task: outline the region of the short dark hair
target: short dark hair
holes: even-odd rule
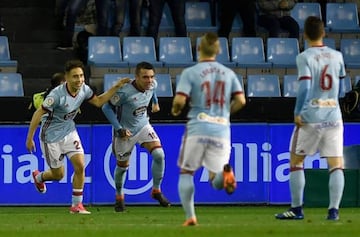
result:
[[[309,40],[316,40],[320,39],[323,35],[324,31],[324,24],[322,20],[318,17],[314,16],[310,16],[305,20],[304,27],[304,32]]]
[[[141,69],[153,70],[155,72],[154,66],[151,63],[143,61],[144,62],[141,62],[136,65],[135,74],[138,75],[140,74]]]
[[[76,68],[80,68],[79,67],[84,71],[84,65],[82,61],[76,59],[74,60],[70,60],[65,63],[65,69],[64,67],[65,73],[69,73],[72,69]]]

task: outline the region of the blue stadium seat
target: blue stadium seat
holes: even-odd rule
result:
[[[193,58],[191,41],[189,37],[160,37],[159,46],[159,61],[164,62],[164,67],[168,68],[168,72],[173,78],[182,71],[184,67],[186,67],[196,64]]]
[[[264,72],[264,70],[270,70],[272,65],[271,63],[266,62],[265,58],[264,47],[263,39],[259,37],[232,37],[231,57],[231,61],[237,63],[237,67],[246,69],[245,73],[240,73],[244,75],[260,73]]]
[[[294,74],[290,75],[284,75],[283,82],[283,91],[282,93],[283,97],[295,97],[297,96],[298,84],[298,79],[297,81],[298,76]]]
[[[13,60],[11,59],[9,46],[8,37],[6,36],[0,36],[0,72],[6,72],[10,73],[17,72],[17,68],[18,64],[17,60]]]
[[[352,90],[352,85],[351,78],[350,76],[346,76],[346,77],[340,80],[340,90],[339,97],[344,97],[346,93]]]
[[[341,39],[340,50],[342,52],[344,59],[345,64],[360,64],[360,39],[347,39],[343,38],[345,39]]]
[[[360,39],[347,39],[343,38],[340,42],[340,51],[342,52],[346,69],[347,69],[347,74],[348,74],[352,77],[353,77],[360,74]]]
[[[279,76],[274,74],[258,74],[254,75],[248,75],[247,78],[247,91],[246,95],[249,97],[281,97],[280,86]]]
[[[0,97],[20,97],[24,96],[24,92],[22,79],[22,75],[18,73],[0,73]]]
[[[321,11],[321,7],[319,3],[310,2],[312,3],[306,2],[297,2],[290,12],[292,18],[294,18],[297,22],[299,26],[301,31],[303,31],[304,27],[304,23],[307,17],[312,16],[316,16],[322,19]]]
[[[156,93],[158,97],[173,97],[173,91],[171,78],[170,74],[156,74],[155,77],[158,84],[158,86],[156,92]]]
[[[129,73],[124,73],[126,74],[104,74],[103,89],[105,91],[106,91],[112,87],[119,79],[128,77],[129,78],[134,78],[134,75]]]
[[[196,42],[195,41],[199,36],[204,34],[204,32],[217,32],[217,27],[212,25],[211,18],[210,2],[202,2],[186,1],[185,4],[185,22],[187,27],[188,35],[191,39],[194,44]]]
[[[217,61],[231,68],[234,68],[236,65],[236,63],[231,61],[230,58],[229,50],[228,41],[226,37],[219,37],[220,49],[220,51],[216,58]],[[196,53],[196,58],[197,60],[199,56],[197,50],[199,46],[201,41],[201,37],[198,37],[196,41],[196,48],[195,55]]]
[[[296,74],[296,56],[300,53],[298,40],[294,38],[267,38],[267,62],[272,63],[273,73],[278,74],[281,78],[286,74]]]
[[[331,48],[336,50],[336,43],[334,38],[323,38],[323,44]],[[306,40],[304,43],[304,49],[307,49],[308,47],[308,43]]]
[[[357,3],[344,2],[346,3],[326,3],[326,26],[331,32],[350,33],[360,32],[359,22],[358,18]]]
[[[128,62],[124,62],[122,58],[121,48],[120,43],[120,38],[112,36],[93,36],[89,37],[88,46],[88,63],[90,66],[91,73],[91,77],[103,77],[104,74],[109,73],[129,73],[129,67]]]
[[[162,67],[163,63],[158,61],[156,55],[155,43],[153,38],[151,37],[144,37],[146,36],[140,37],[141,36],[137,37],[124,37],[123,40],[123,60],[124,62],[128,62],[130,67],[134,67],[137,64],[142,61],[146,61],[154,65],[154,67]]]

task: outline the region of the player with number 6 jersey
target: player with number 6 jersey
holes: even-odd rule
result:
[[[311,16],[306,19],[304,26],[304,37],[307,41],[310,47],[296,57],[298,73],[298,81],[299,85],[294,112],[294,120],[295,126],[292,134],[289,148],[290,152],[290,176],[289,180],[291,197],[291,208],[285,212],[274,215],[278,219],[284,220],[291,219],[304,219],[303,207],[303,196],[305,184],[304,163],[304,159],[309,155],[313,155],[319,151],[321,157],[327,158],[329,174],[329,195],[328,220],[339,220],[339,207],[342,197],[344,187],[343,158],[343,125],[342,116],[339,104],[339,98],[340,80],[345,77],[345,68],[342,53],[323,45],[323,38],[325,34],[324,25],[322,21],[317,17]]]
[[[301,114],[303,121],[309,123],[330,122],[340,120],[342,116],[338,101],[340,86],[340,80],[345,77],[345,68],[342,53],[324,45],[320,45],[315,47],[310,47],[297,56],[296,61],[297,62],[299,86],[299,91],[296,102],[295,114]]]

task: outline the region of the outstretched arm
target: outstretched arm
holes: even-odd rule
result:
[[[98,96],[95,96],[88,102],[97,107],[99,107],[103,106],[106,102],[110,100],[111,98],[117,91],[119,89],[131,80],[130,78],[123,78],[119,80],[118,80],[116,84],[113,86],[107,91],[103,93]]]

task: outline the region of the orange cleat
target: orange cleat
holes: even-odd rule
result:
[[[183,226],[194,226],[198,225],[197,221],[195,217],[194,217],[187,219],[183,224]]]
[[[225,190],[227,194],[232,194],[235,190],[237,185],[236,180],[234,174],[232,170],[232,167],[228,164],[227,163],[224,167],[223,171],[224,187]]]
[[[73,214],[91,214],[91,212],[87,211],[83,205],[84,204],[80,203],[75,206],[71,206],[70,209],[70,213]]]

